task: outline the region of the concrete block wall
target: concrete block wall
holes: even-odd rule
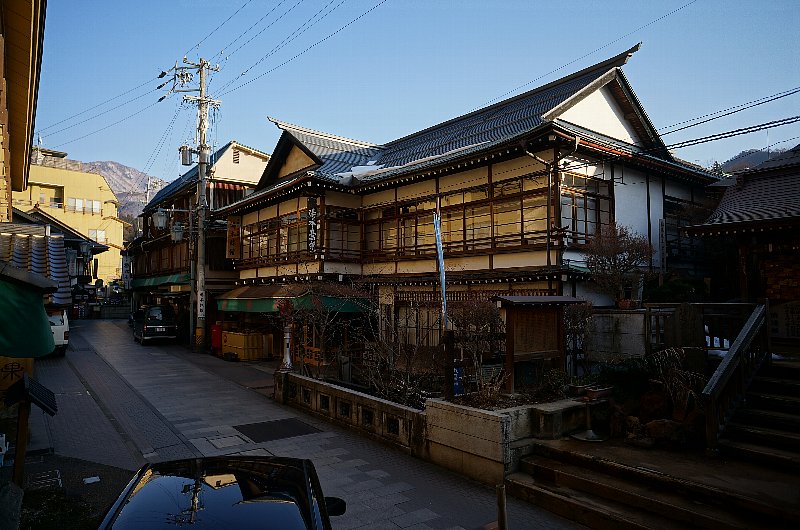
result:
[[[431,461],[459,473],[489,484],[501,484],[506,473],[511,471],[511,447],[512,417],[507,414],[456,405],[442,400],[431,399],[426,401],[428,448]]]
[[[641,357],[647,352],[647,338],[645,334],[647,314],[645,310],[595,310],[593,317],[592,328],[588,334],[585,347],[593,360],[600,361],[608,361],[631,357]]]

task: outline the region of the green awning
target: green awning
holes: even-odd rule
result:
[[[279,311],[278,307],[280,300],[289,300],[295,310],[310,310],[320,305],[328,311],[342,313],[362,313],[367,311],[369,307],[368,300],[362,299],[344,298],[326,295],[320,295],[309,292],[307,286],[259,285],[257,286],[240,287],[217,297],[216,301],[218,310],[229,312],[275,313]]]
[[[0,355],[5,357],[28,358],[40,357],[52,353],[55,348],[53,336],[47,315],[45,311],[42,290],[34,286],[0,278],[0,343]]]
[[[190,274],[186,273],[177,273],[173,274],[153,277],[134,279],[131,283],[131,287],[134,289],[144,287],[152,287],[166,285],[172,285],[189,284],[191,280]]]

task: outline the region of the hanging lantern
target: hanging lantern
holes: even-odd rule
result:
[[[166,228],[167,223],[168,219],[168,213],[164,210],[159,208],[157,211],[152,214],[152,218],[155,228],[160,230]]]
[[[184,232],[184,228],[183,223],[177,222],[173,224],[170,232],[172,241],[177,242],[182,241]]]

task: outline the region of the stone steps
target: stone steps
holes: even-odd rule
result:
[[[534,445],[534,454],[521,460],[520,471],[507,476],[506,485],[510,494],[527,500],[565,517],[594,528],[657,528],[661,530],[672,528],[787,528],[800,526],[800,508],[772,502],[755,493],[751,495],[710,485],[660,471],[604,458],[592,454],[559,449],[554,444],[537,444]],[[714,463],[703,460],[713,473]]]
[[[726,426],[719,443],[720,450],[723,454],[765,465],[782,466],[792,469],[800,469],[800,396],[800,364],[796,361],[774,361],[762,368],[754,379],[746,396],[745,402]]]

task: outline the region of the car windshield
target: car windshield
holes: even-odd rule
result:
[[[170,307],[164,306],[158,306],[154,307],[151,307],[148,312],[148,320],[154,321],[173,320],[174,318],[174,313]]]

